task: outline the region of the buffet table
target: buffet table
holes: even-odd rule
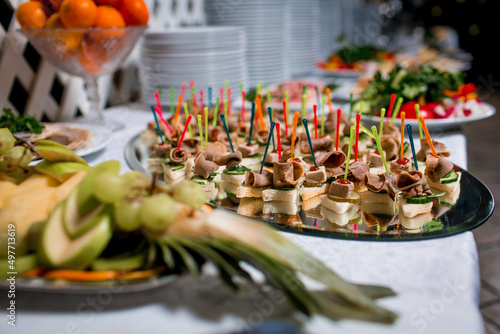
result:
[[[274,318],[287,319],[295,323],[303,322],[303,330],[307,333],[437,333],[484,333],[484,328],[478,304],[480,283],[476,245],[471,231],[453,236],[423,241],[400,242],[354,241],[314,237],[285,233],[288,238],[315,256],[346,279],[358,283],[385,285],[395,290],[398,296],[381,299],[379,304],[399,314],[399,318],[394,325],[390,326],[352,321],[333,322],[323,317],[315,317],[311,319],[293,318],[283,300],[260,296],[247,292],[237,296],[222,286],[207,267],[207,273],[198,280],[190,277],[181,277],[163,286],[140,292],[123,293],[119,288],[104,288],[97,293],[86,294],[51,294],[19,291],[16,295],[17,327],[8,326],[5,318],[0,324],[1,333],[213,333],[234,333],[250,329]],[[101,151],[85,157],[91,165],[110,159],[120,160],[123,172],[129,169],[123,155],[124,148],[129,139],[144,129],[146,125],[153,117],[146,106],[125,106],[108,109],[106,115],[126,123],[126,129],[115,133],[111,144]],[[466,140],[463,134],[452,132],[440,135],[438,140],[445,143],[451,152],[450,160],[459,166],[467,169]],[[304,280],[312,288],[316,287]]]

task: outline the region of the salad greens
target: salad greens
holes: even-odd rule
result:
[[[374,46],[369,44],[357,46],[345,46],[341,48],[334,52],[334,55],[336,55],[343,61],[348,64],[350,64],[361,61],[372,60],[378,60],[376,53],[382,51],[382,50]]]
[[[395,68],[385,76],[379,71],[375,74],[373,79],[363,91],[353,107],[354,110],[358,111],[360,107],[360,103],[363,102],[363,108],[362,113],[373,114],[377,113],[381,108],[389,106],[392,93],[402,97],[407,101],[417,100],[421,103],[432,102],[441,102],[446,96],[443,91],[446,90],[456,90],[460,85],[464,84],[464,78],[462,73],[452,73],[439,70],[429,65],[421,65],[417,71],[413,72],[399,66]]]
[[[36,134],[40,134],[44,128],[33,116],[26,115],[22,115],[16,116],[12,113],[11,109],[3,108],[3,113],[0,117],[0,128],[8,128],[11,133],[24,132],[28,132]]]

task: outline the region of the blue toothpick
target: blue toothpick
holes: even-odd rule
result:
[[[251,118],[250,123],[250,128],[249,132],[248,145],[251,145],[252,134],[254,121],[255,115],[255,102],[252,102]]]
[[[230,136],[226,121],[225,120],[224,114],[220,114],[220,117],[225,129],[226,134],[231,148],[232,153],[234,153],[234,150]]]
[[[317,167],[317,165],[314,152],[313,149],[312,142],[311,140],[309,131],[307,121],[306,119],[303,119],[303,124],[305,128],[307,137],[309,144],[315,167]]]
[[[155,109],[154,111],[154,106],[151,106],[151,110],[154,116],[155,121],[157,126],[157,129],[162,143],[163,145],[164,141],[159,124],[156,114]]]
[[[414,145],[413,137],[412,133],[412,129],[411,124],[407,124],[406,126],[408,131],[408,134],[410,142],[414,162],[415,170],[418,171],[418,162],[416,157],[416,153]]]
[[[268,107],[268,113],[270,121],[270,125],[271,124],[273,123],[272,112],[272,108],[270,107]],[[273,146],[273,151],[277,150],[276,149],[275,144],[274,135],[271,131],[271,135]]]
[[[271,123],[270,133],[269,134],[265,150],[263,157],[262,164],[260,169],[259,174],[263,174],[262,173],[266,158],[269,147],[270,142],[271,140],[271,136],[274,130],[275,125],[274,121],[273,123]]]

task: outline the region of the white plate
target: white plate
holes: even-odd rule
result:
[[[488,118],[493,116],[496,112],[496,108],[492,105],[483,101],[483,104],[486,108],[486,112],[481,115],[459,118],[431,119],[425,120],[425,124],[430,131],[434,129],[434,131],[460,127],[463,124]],[[361,120],[363,122],[365,122],[371,125],[380,125],[380,116],[374,116],[362,115]],[[418,121],[415,119],[411,119],[405,118],[405,124],[411,124],[413,131],[417,131],[418,127]],[[400,120],[401,119],[397,118],[393,121],[395,125],[400,125]],[[349,104],[345,104],[343,107],[343,110],[349,110]]]
[[[75,128],[84,129],[90,131],[92,135],[90,139],[85,146],[75,151],[79,156],[86,156],[99,151],[103,149],[110,143],[113,138],[113,132],[109,129],[102,126],[91,124],[74,122],[72,123],[58,123],[56,124],[66,125]]]

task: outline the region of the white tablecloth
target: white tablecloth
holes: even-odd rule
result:
[[[454,236],[425,241],[399,242],[378,242],[352,241],[313,237],[284,233],[294,242],[321,260],[347,280],[359,283],[386,285],[392,287],[398,296],[382,299],[379,303],[399,314],[399,318],[393,326],[378,325],[353,321],[334,322],[322,317],[315,317],[304,322],[304,333],[393,333],[402,334],[425,333],[484,333],[484,327],[478,305],[480,283],[476,245],[471,231]],[[250,294],[235,297],[218,283],[217,279],[207,274],[198,281],[188,277],[179,278],[168,285],[147,292],[122,294],[106,289],[93,295],[48,295],[41,293],[18,293],[17,298],[17,327],[8,326],[6,318],[0,322],[0,333],[161,333],[225,333],[255,326],[273,316],[287,317],[290,310],[279,301],[267,299],[261,300]],[[144,129],[146,122],[153,119],[147,107],[139,112],[135,106],[112,109],[105,113],[127,123],[126,129],[115,133],[112,143],[102,151],[87,157],[88,162],[93,165],[109,158],[121,161],[123,171],[129,170],[123,155],[124,146],[130,138]],[[451,152],[450,160],[466,169],[466,140],[462,134],[443,134],[439,139],[447,145]]]

